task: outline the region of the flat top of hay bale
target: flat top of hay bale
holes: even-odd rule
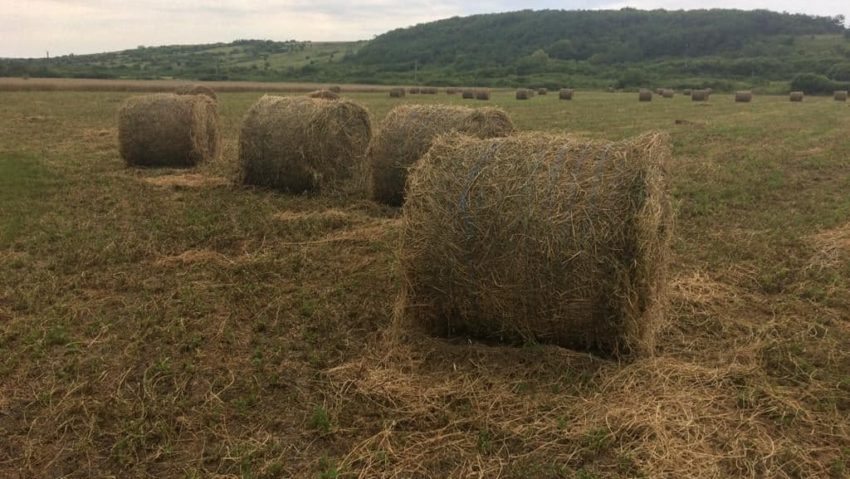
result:
[[[217,95],[213,89],[205,85],[193,84],[189,85],[183,85],[179,87],[174,92],[179,95],[203,95],[208,97],[213,100],[217,100]]]
[[[333,91],[321,89],[323,90],[317,90],[310,93],[307,96],[311,98],[317,98],[329,100],[337,100],[341,97]]]
[[[439,137],[411,173],[407,201],[404,208],[401,259],[404,278],[404,310],[408,318],[440,334],[456,332],[484,338],[507,338],[514,341],[533,340],[572,346],[580,344],[618,352],[649,350],[661,314],[672,224],[672,215],[666,187],[666,171],[671,149],[668,135],[652,134],[618,143],[584,141],[560,135],[528,134],[485,140],[453,134]]]

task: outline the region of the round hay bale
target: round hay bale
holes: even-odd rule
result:
[[[791,102],[802,102],[804,97],[804,92],[800,91],[791,91],[790,94],[789,98]]]
[[[709,93],[705,90],[693,90],[691,94],[691,97],[692,101],[707,101],[709,97]]]
[[[709,95],[713,94],[713,89],[711,88],[707,88],[703,90],[705,91],[706,95],[711,96]]]
[[[404,88],[391,88],[389,92],[389,96],[393,98],[401,98],[406,96],[406,93]]]
[[[424,87],[420,89],[421,94],[427,94],[434,95],[438,94],[439,90],[435,87]]]
[[[128,98],[118,112],[118,130],[120,155],[128,165],[135,166],[166,167],[190,167],[217,157],[220,147],[219,118],[214,100],[205,95],[152,94]]]
[[[514,129],[511,119],[503,110],[495,108],[472,109],[467,107],[440,105],[404,105],[393,108],[384,119],[369,148],[370,190],[371,196],[374,200],[391,205],[401,205],[404,200],[404,190],[408,170],[429,148],[434,138],[438,135],[450,132],[457,132],[481,138],[501,137],[511,134]]]
[[[683,95],[688,96],[690,96],[692,92],[692,90],[690,89],[684,89],[683,91]]]
[[[318,98],[328,100],[339,100],[340,96],[332,91],[328,90],[318,90],[310,93],[307,96],[311,98]]]
[[[661,94],[663,98],[670,99],[674,98],[675,93],[674,90],[670,89],[664,89]]]
[[[737,91],[735,94],[734,101],[736,102],[747,103],[751,102],[753,96],[751,92],[749,91]]]
[[[206,96],[215,101],[217,101],[217,95],[213,89],[207,86],[198,84],[194,84],[190,85],[182,85],[178,87],[175,91],[176,94],[181,95],[202,95]]]
[[[421,88],[419,87],[411,87],[408,89],[408,93],[411,94],[420,94],[421,92]]]
[[[516,99],[519,100],[526,100],[530,99],[530,94],[529,90],[521,88],[516,90]]]
[[[546,88],[538,88],[536,92],[537,92],[537,95],[547,95],[548,93],[548,89]]]
[[[617,90],[613,87],[610,87],[610,85],[607,89],[608,92],[611,93],[615,93],[616,91]]]
[[[368,111],[359,104],[346,100],[331,101],[306,97],[291,97],[263,96],[250,109],[243,120],[239,141],[239,158],[243,183],[274,188],[293,193],[335,189],[343,182],[363,173],[366,148],[371,138],[371,124]]]
[[[559,99],[562,100],[572,100],[573,95],[575,90],[567,88],[564,88],[559,91]]]
[[[341,87],[337,85],[336,85],[328,87],[328,90],[335,93],[341,93]]]
[[[654,92],[656,95],[663,96],[664,89],[662,88],[656,88]]]
[[[642,102],[650,102],[652,101],[652,97],[653,95],[651,91],[647,89],[640,89],[639,94],[639,101]]]
[[[505,138],[480,140],[460,135],[441,135],[411,172],[403,214],[400,259],[403,280],[396,324],[417,327],[437,336],[464,336],[522,344],[528,342],[550,343],[622,357],[651,352],[664,309],[666,276],[673,217],[666,182],[666,168],[671,149],[667,135],[652,134],[618,143],[587,141],[559,135],[525,134]]]
[[[447,95],[454,95],[458,93],[459,91],[459,89],[455,87],[447,87],[445,91]]]
[[[475,92],[475,99],[478,100],[490,100],[490,90],[480,89]]]
[[[462,93],[462,98],[465,99],[474,99],[475,97],[475,91],[473,90],[464,90]]]
[[[837,101],[845,102],[847,99],[848,95],[848,91],[844,90],[834,91],[834,100]]]

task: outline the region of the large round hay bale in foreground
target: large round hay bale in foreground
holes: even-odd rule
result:
[[[572,100],[573,95],[574,93],[574,89],[564,88],[559,91],[559,99],[562,100]]]
[[[318,90],[310,93],[307,96],[311,98],[319,98],[329,100],[337,100],[341,97],[336,93],[329,90]]]
[[[703,101],[707,101],[709,97],[709,92],[706,90],[693,90],[691,94],[691,97],[692,101],[697,101],[701,102]]]
[[[834,91],[834,100],[837,101],[841,101],[843,102],[847,100],[848,96],[848,91],[844,90]]]
[[[652,95],[653,95],[651,91],[647,89],[641,89],[639,92],[639,101],[642,102],[650,102],[652,99]]]
[[[135,166],[164,167],[190,167],[215,158],[218,154],[220,141],[219,122],[215,101],[204,95],[152,94],[128,98],[119,110],[118,121],[119,148],[121,156],[128,165]]]
[[[739,102],[746,103],[751,102],[752,98],[752,93],[749,91],[737,91],[734,98],[735,102]]]
[[[202,95],[206,96],[215,101],[217,101],[217,95],[213,89],[207,86],[203,85],[195,84],[190,85],[182,85],[178,87],[175,91],[176,94],[181,95]]]
[[[530,91],[527,89],[521,88],[516,91],[516,99],[519,100],[527,100],[531,98]]]
[[[464,90],[462,93],[462,98],[465,99],[474,99],[475,97],[475,91],[473,90]]]
[[[667,135],[651,134],[619,143],[587,141],[559,135],[528,134],[485,140],[458,135],[441,135],[411,172],[403,215],[400,261],[403,280],[397,320],[401,326],[418,327],[437,336],[463,336],[521,344],[528,342],[548,343],[620,357],[651,352],[663,310],[672,220],[665,175],[671,149]]]
[[[384,119],[369,148],[370,192],[373,200],[392,205],[401,205],[404,200],[404,191],[408,170],[426,152],[437,135],[452,132],[457,132],[481,138],[488,138],[506,136],[513,132],[514,127],[509,117],[503,110],[495,108],[472,109],[467,107],[440,105],[404,105],[392,109]]]
[[[804,92],[800,91],[791,91],[790,94],[789,98],[791,102],[802,102],[804,97]]]
[[[357,174],[363,174],[366,149],[371,138],[371,125],[368,111],[359,104],[346,100],[333,101],[303,97],[264,96],[250,108],[243,121],[239,141],[239,159],[243,182],[247,184],[274,188],[293,193],[336,189],[344,182],[353,178]]]

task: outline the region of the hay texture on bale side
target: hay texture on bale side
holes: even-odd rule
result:
[[[389,92],[389,96],[393,98],[401,98],[406,96],[406,93],[404,88],[391,88]]]
[[[834,91],[834,100],[837,101],[841,101],[843,102],[847,100],[848,96],[848,91],[844,90]]]
[[[670,89],[664,89],[661,94],[663,98],[671,99],[674,98],[675,93],[674,90]]]
[[[527,100],[531,98],[529,90],[521,88],[516,91],[516,99],[519,100]]]
[[[753,96],[751,92],[749,91],[737,91],[735,94],[734,101],[736,102],[747,103],[751,102]]]
[[[804,92],[800,91],[794,91],[790,92],[789,98],[791,102],[802,102],[804,97]]]
[[[215,101],[217,101],[217,95],[213,89],[207,86],[203,85],[194,84],[192,85],[183,85],[179,87],[174,92],[179,95],[202,95],[206,96]]]
[[[317,90],[306,95],[311,98],[317,98],[329,100],[337,100],[341,97],[332,91],[328,90]]]
[[[427,151],[435,137],[441,134],[452,132],[458,132],[480,138],[489,138],[506,136],[512,133],[514,129],[511,119],[503,110],[495,108],[486,108],[474,109],[466,107],[441,105],[403,105],[392,109],[384,119],[369,148],[370,193],[373,200],[392,205],[401,205],[404,200],[405,185],[409,168]]]
[[[464,90],[462,93],[462,98],[465,99],[474,99],[475,97],[475,91],[473,90]]]
[[[204,95],[152,94],[132,97],[125,101],[118,113],[118,131],[120,155],[128,165],[135,166],[164,167],[191,167],[203,162],[217,158],[220,148],[219,118],[214,100]]]
[[[639,92],[639,101],[642,102],[648,102],[652,101],[652,97],[653,95],[651,91],[647,89],[641,89]]]
[[[371,138],[371,125],[369,113],[364,107],[348,100],[332,101],[303,97],[264,96],[250,108],[243,121],[239,141],[239,159],[243,183],[273,188],[293,193],[337,189],[343,182],[363,176],[365,167],[365,153]]]
[[[418,327],[436,336],[464,336],[515,343],[535,342],[556,344],[621,357],[652,352],[656,332],[663,317],[672,222],[672,216],[666,181],[666,169],[671,149],[668,136],[656,133],[617,143],[587,141],[559,135],[531,134],[484,140],[455,134],[441,136],[411,172],[403,215],[400,260],[403,279],[396,320],[400,327]]]
[[[572,100],[573,95],[575,90],[567,88],[564,88],[559,91],[559,99],[562,100]]]
[[[693,90],[691,94],[691,97],[692,101],[707,101],[709,96],[709,93],[705,90]]]

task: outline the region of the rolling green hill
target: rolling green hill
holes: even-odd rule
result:
[[[178,78],[208,80],[326,81],[360,83],[418,83],[434,85],[531,86],[558,86],[638,88],[643,86],[710,87],[717,89],[754,88],[764,91],[785,91],[798,74],[808,74],[803,83],[812,94],[850,83],[850,31],[844,27],[844,17],[820,17],[764,11],[716,10],[673,11],[624,9],[613,11],[525,11],[452,18],[387,32],[368,42],[339,43],[281,42],[246,40],[225,44],[144,48],[112,53],[33,60],[0,60],[0,76],[66,76],[109,78]]]

